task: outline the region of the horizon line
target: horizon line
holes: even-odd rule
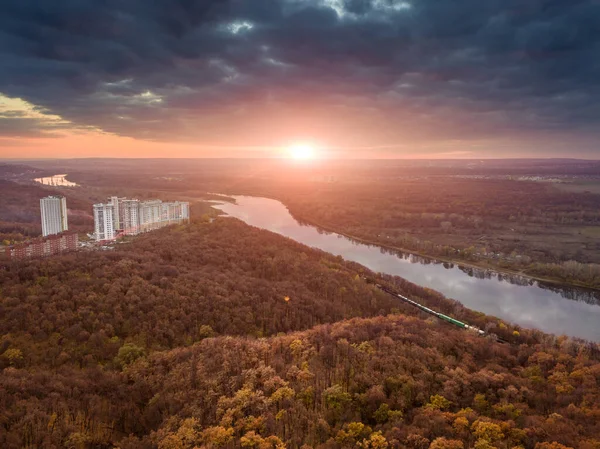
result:
[[[554,160],[559,161],[565,161],[600,162],[600,157],[596,159],[568,157],[468,157],[463,158],[441,157],[374,157],[370,158],[362,157],[316,157],[312,159],[301,162],[308,163],[322,161],[370,160],[374,161],[378,160],[421,161],[504,161],[512,160],[525,161],[534,161],[538,160],[550,161]],[[208,156],[188,157],[179,157],[175,156],[163,157],[114,157],[85,156],[81,157],[58,157],[36,158],[0,158],[0,162],[23,162],[73,160],[293,160],[292,158],[283,156],[232,157],[212,157]]]

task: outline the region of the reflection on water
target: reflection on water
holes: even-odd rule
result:
[[[74,187],[79,185],[75,183],[67,180],[66,179],[67,174],[58,174],[60,175],[49,176],[51,177],[36,178],[35,181],[44,185],[60,187]]]
[[[389,249],[385,248],[380,248],[381,252],[385,254],[391,254],[409,261],[412,263],[419,263],[424,265],[433,264],[441,265],[446,269],[457,269],[471,277],[478,279],[493,279],[502,282],[507,282],[521,286],[533,286],[538,288],[550,290],[552,292],[560,295],[564,298],[572,300],[581,301],[594,305],[600,306],[600,291],[589,289],[571,287],[558,284],[540,282],[528,277],[510,273],[500,273],[490,269],[485,269],[457,264],[450,262],[440,261],[430,258]]]
[[[299,223],[282,203],[271,199],[241,196],[235,196],[237,204],[225,203],[214,206],[229,215],[238,218],[251,225],[284,235],[306,245],[317,248],[361,264],[376,272],[400,276],[416,284],[437,290],[446,296],[458,300],[466,306],[520,325],[557,334],[564,334],[600,342],[600,295],[595,291],[573,288],[562,288],[555,285],[541,283],[525,277],[469,267],[364,244],[334,233],[327,232],[312,226]]]

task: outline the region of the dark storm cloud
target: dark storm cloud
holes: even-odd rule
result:
[[[56,131],[60,130],[61,126],[52,126],[42,120],[26,118],[18,118],[3,116],[0,115],[0,136],[14,138],[47,137],[57,137]]]
[[[5,0],[0,3],[0,93],[21,98],[81,126],[93,126],[119,134],[158,140],[190,140],[234,130],[241,123],[255,129],[281,119],[290,104],[299,105],[312,122],[364,110],[365,123],[378,123],[391,137],[400,122],[404,128],[431,130],[449,135],[483,136],[497,133],[576,129],[593,134],[600,125],[600,3],[596,0],[404,0],[172,0],[65,0],[50,2],[43,0]],[[40,132],[35,121],[0,116],[0,135],[21,135],[30,124],[30,133]]]

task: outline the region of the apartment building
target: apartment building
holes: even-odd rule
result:
[[[50,236],[43,238],[39,238],[32,241],[7,247],[4,250],[6,257],[11,260],[23,259],[33,257],[44,257],[77,250],[78,242],[78,234],[74,232],[67,232]]]
[[[100,203],[98,204],[94,204],[93,208],[94,218],[94,236],[96,241],[113,240],[116,236],[114,224],[114,208],[112,203]]]
[[[155,230],[168,225],[181,223],[189,220],[189,202],[163,202],[159,200],[153,200],[141,201],[134,199],[111,197],[108,203],[94,204],[95,236],[96,241],[111,240],[121,235],[136,235],[140,233]]]
[[[44,237],[51,235],[59,234],[68,230],[67,209],[66,198],[61,196],[50,196],[40,199],[40,207],[41,215],[42,233]]]
[[[140,214],[139,201],[136,199],[121,199],[119,203],[120,226],[118,229],[122,230],[125,235],[137,235],[140,231]]]

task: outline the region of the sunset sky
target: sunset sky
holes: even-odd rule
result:
[[[529,157],[600,158],[600,3],[596,0],[84,0],[4,0],[0,2],[0,158],[100,157],[247,157],[282,156],[293,144],[308,143],[325,157],[442,157],[446,158]]]

